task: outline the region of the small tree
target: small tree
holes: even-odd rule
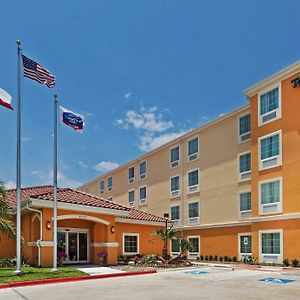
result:
[[[186,255],[188,251],[193,251],[194,249],[192,245],[189,241],[188,239],[181,239],[180,246],[180,250],[181,250],[180,254],[181,258],[182,256],[186,256]]]
[[[167,247],[168,241],[175,237],[175,229],[174,231],[173,227],[169,227],[171,228],[163,228],[159,229],[154,232],[154,235],[160,237],[164,244],[163,250],[162,252],[162,256],[165,257],[166,257],[168,253],[167,252]]]

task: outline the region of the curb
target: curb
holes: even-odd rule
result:
[[[130,272],[117,273],[107,274],[102,274],[91,276],[70,277],[56,278],[43,279],[39,280],[25,281],[15,282],[0,284],[0,289],[19,287],[30,286],[59,283],[72,282],[100,279],[117,277],[134,276],[152,274],[154,274],[158,272],[155,270],[148,270],[150,271]]]

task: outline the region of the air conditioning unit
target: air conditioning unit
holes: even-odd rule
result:
[[[190,161],[194,160],[198,158],[198,153],[194,153],[194,154],[189,155],[189,161]]]
[[[175,191],[171,191],[171,196],[174,197],[179,196],[180,192],[181,191],[177,190]]]
[[[199,217],[192,217],[194,218],[189,218],[189,224],[198,224],[199,222]]]
[[[189,193],[198,192],[199,190],[199,185],[195,185],[193,186],[189,186],[189,190],[188,188],[189,192]]]
[[[103,194],[104,192],[104,190],[101,190],[100,193]]]
[[[251,211],[241,211],[240,214],[240,218],[244,218],[242,219],[246,218],[244,219],[249,218],[251,217]]]
[[[180,220],[178,219],[176,220],[172,220],[174,226],[176,226],[180,225]]]
[[[129,205],[130,207],[134,207],[134,200],[133,202],[129,202]]]
[[[278,212],[280,203],[278,202],[274,203],[263,204],[261,210],[262,213],[274,213]]]
[[[129,183],[133,183],[134,182],[134,178],[130,178],[129,181]]]
[[[112,191],[112,187],[108,187],[108,190],[109,192]]]
[[[179,166],[179,161],[175,161],[171,163],[171,167],[174,168],[178,166]]]
[[[276,110],[269,112],[261,116],[261,122],[262,124],[267,122],[278,117],[278,114],[279,112],[277,108]]]
[[[139,205],[145,205],[147,201],[147,200],[145,197],[144,199],[140,199],[139,201]]]
[[[251,138],[251,134],[252,133],[248,132],[246,133],[245,133],[241,135],[240,136],[240,142],[243,142]]]
[[[247,172],[240,173],[240,181],[250,180],[251,178],[251,171],[247,171]]]
[[[197,259],[199,255],[198,253],[189,253],[188,257],[189,255],[189,259]]]
[[[140,174],[140,180],[147,178],[146,177],[146,173],[142,174]]]
[[[275,156],[275,157],[268,158],[261,161],[261,165],[263,169],[278,165],[279,165],[279,156]]]

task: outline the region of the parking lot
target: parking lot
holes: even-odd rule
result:
[[[262,271],[242,269],[233,270],[228,268],[204,267],[192,268],[194,269],[160,271],[156,274],[104,279],[70,283],[65,283],[0,290],[0,299],[7,300],[18,299],[22,300],[54,299],[58,300],[63,299],[122,299],[126,300],[143,299],[141,300],[153,299],[157,300],[162,299],[259,299],[291,299],[295,300],[300,299],[300,271],[290,270],[266,270]]]

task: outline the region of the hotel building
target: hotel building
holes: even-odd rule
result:
[[[83,185],[79,189],[88,193],[98,195],[109,200],[159,216],[169,213],[174,225],[195,247],[189,255],[192,259],[201,255],[235,256],[241,259],[245,254],[251,255],[260,262],[281,263],[283,258],[300,259],[300,78],[300,62],[297,62],[251,87],[244,92],[248,99],[247,104],[148,153]],[[171,254],[176,255],[179,250],[179,242],[175,240],[170,243]]]

